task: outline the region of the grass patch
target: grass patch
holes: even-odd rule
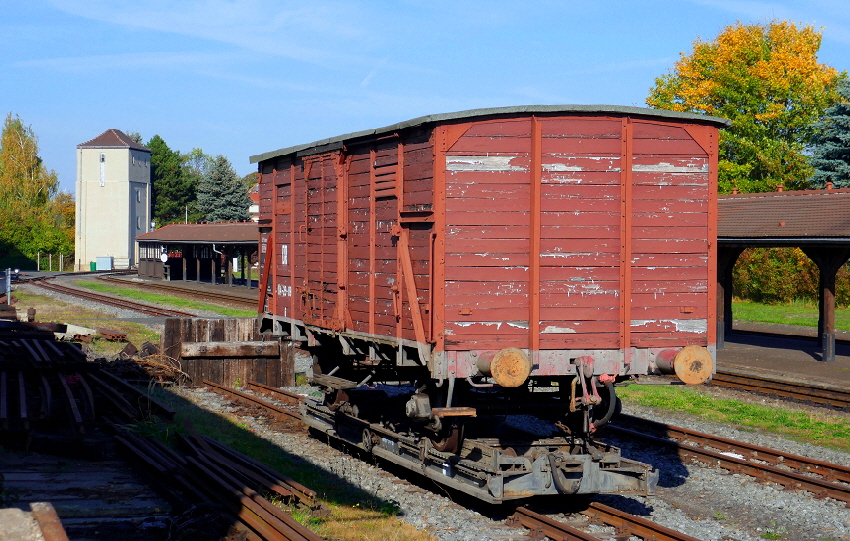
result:
[[[801,301],[785,304],[770,305],[747,301],[733,301],[732,306],[734,319],[744,322],[757,322],[798,325],[802,326],[817,327],[818,323],[818,310],[817,305],[812,305]],[[835,311],[836,329],[850,331],[850,308],[844,307],[836,307]]]
[[[136,301],[162,304],[178,308],[193,310],[202,310],[216,313],[232,317],[255,317],[257,311],[224,307],[183,298],[163,295],[140,290],[112,286],[89,280],[79,280],[74,283],[80,287],[129,299]]]
[[[136,323],[117,320],[111,315],[100,311],[83,308],[78,305],[43,296],[18,288],[13,294],[18,300],[15,306],[19,310],[25,313],[27,309],[31,307],[36,309],[36,321],[44,322],[69,323],[95,329],[104,328],[121,332],[127,334],[127,340],[137,346],[146,341],[156,344],[160,342],[160,334],[144,325]],[[126,346],[125,342],[111,342],[103,340],[95,340],[87,345],[96,355],[110,358],[115,356]]]
[[[239,417],[214,413],[195,406],[180,389],[155,388],[152,395],[177,413],[175,424],[158,426],[143,422],[134,431],[140,434],[152,436],[169,443],[175,432],[183,432],[183,420],[189,421],[196,432],[213,437],[217,440],[271,467],[316,491],[319,501],[331,511],[327,516],[317,517],[305,510],[289,509],[294,518],[324,538],[337,539],[345,541],[361,541],[365,539],[379,541],[434,541],[433,537],[398,519],[399,508],[397,502],[379,499],[351,485],[328,471],[289,455],[273,444],[253,434]]]
[[[764,430],[799,441],[850,452],[850,421],[832,416],[828,412],[814,413],[744,403],[732,400],[715,398],[695,387],[631,385],[618,389],[618,395],[625,402],[675,411],[695,415],[710,421],[735,425],[745,428]]]

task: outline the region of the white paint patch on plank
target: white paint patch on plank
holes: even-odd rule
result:
[[[576,333],[575,329],[563,327],[551,326],[547,326],[540,334],[574,334]]]
[[[699,333],[707,333],[708,323],[706,319],[671,319],[669,320],[663,319],[661,320],[631,320],[630,325],[632,328],[637,327],[646,327],[653,324],[668,325],[674,326],[676,332]]]
[[[543,170],[549,172],[568,172],[583,171],[584,168],[580,166],[569,165],[561,163],[553,163],[549,164],[542,164]]]
[[[631,167],[633,172],[654,172],[677,173],[709,173],[709,167],[707,163],[682,166],[678,166],[665,162],[661,162],[657,164],[635,164]]]
[[[518,165],[512,165],[511,161],[517,158],[514,156],[497,156],[475,155],[470,155],[466,156],[446,156],[446,169],[449,171],[496,172],[528,172],[528,168]]]

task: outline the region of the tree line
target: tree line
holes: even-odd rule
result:
[[[713,40],[696,39],[690,54],[684,53],[670,72],[657,78],[646,101],[651,107],[720,116],[732,120],[731,127],[720,132],[718,178],[719,193],[745,193],[775,191],[779,186],[790,189],[824,189],[830,182],[834,188],[850,188],[850,83],[847,73],[818,62],[822,34],[811,26],[799,26],[789,21],[774,21],[766,24],[745,25],[740,22],[727,27]],[[745,249],[733,270],[734,294],[740,298],[767,303],[801,301],[816,302],[818,297],[818,267],[800,250],[795,248]],[[850,269],[846,264],[837,273],[837,299],[839,305],[850,305]]]
[[[10,112],[6,118],[0,138],[0,267],[34,268],[37,255],[46,253],[70,255],[74,253],[75,229],[75,202],[72,194],[60,191],[57,174],[46,166],[39,155],[38,139],[32,127],[27,125],[16,115]],[[256,172],[240,178],[225,155],[211,156],[196,148],[185,154],[171,150],[160,135],[154,135],[146,145],[151,151],[151,183],[152,219],[159,226],[177,222],[210,222],[247,220],[250,203],[248,192],[256,182]],[[143,144],[139,133],[129,133],[136,143]]]
[[[75,218],[73,195],[60,191],[57,174],[46,166],[39,156],[38,139],[31,126],[25,125],[20,117],[10,112],[6,117],[0,140],[0,267],[28,268],[39,252],[73,255]]]
[[[224,155],[211,156],[196,148],[185,154],[170,149],[161,136],[155,134],[145,146],[151,150],[151,184],[152,218],[158,227],[175,222],[201,222],[240,221],[247,220],[250,201],[248,193],[256,182],[257,174],[253,173],[240,178]],[[130,136],[140,141],[141,137],[135,133]]]

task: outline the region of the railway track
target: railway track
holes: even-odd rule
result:
[[[108,296],[60,285],[46,280],[35,280],[30,282],[31,285],[59,293],[107,305],[138,312],[155,317],[195,317],[195,314],[178,310],[163,308]]]
[[[685,428],[651,421],[627,415],[621,415],[605,429],[633,439],[640,439],[671,450],[684,459],[693,460],[709,465],[718,465],[734,473],[746,474],[759,480],[773,482],[791,490],[806,490],[818,497],[829,497],[843,502],[850,508],[850,483],[850,468],[805,457],[695,431]]]
[[[275,419],[302,420],[302,416],[297,407],[302,398],[296,394],[266,386],[256,382],[247,382],[246,388],[254,391],[272,395],[277,399],[285,403],[296,406],[295,409],[289,409],[272,404],[257,397],[204,379],[203,384],[216,392],[230,399],[247,405],[261,408],[267,415]]]
[[[775,380],[767,377],[747,375],[718,370],[711,381],[712,385],[756,392],[798,400],[811,402],[822,405],[826,405],[838,408],[845,408],[850,407],[850,391],[818,386],[808,386]]]
[[[611,507],[593,502],[582,513],[590,518],[592,522],[605,524],[615,528],[619,534],[627,534],[654,541],[698,541],[697,539],[658,524],[645,518],[628,514]],[[509,525],[520,526],[554,539],[589,541],[600,541],[600,538],[564,523],[534,512],[521,506],[508,521]],[[301,419],[300,413],[267,402],[253,395],[210,382],[205,380],[204,384],[216,392],[243,404],[262,408],[269,416],[276,418]],[[270,395],[276,400],[295,407],[303,401],[303,397],[294,393],[249,381],[246,385],[247,390]]]
[[[171,516],[171,509],[161,512],[163,516],[173,518],[173,532],[189,529],[188,539],[196,521],[180,522],[184,514],[214,508],[216,512],[203,515],[204,538],[243,539],[254,541],[321,541],[319,537],[298,522],[274,501],[304,510],[313,508],[316,495],[311,489],[211,438],[198,434],[185,422],[186,435],[175,434],[176,445],[171,448],[156,438],[140,436],[135,423],[151,421],[153,414],[168,422],[173,421],[176,413],[146,393],[104,370],[99,364],[89,363],[76,345],[55,340],[52,333],[40,331],[24,323],[10,322],[0,332],[0,441],[12,448],[20,447],[48,454],[59,451],[67,455],[99,460],[113,457],[113,443],[132,459],[127,463],[147,470],[162,495],[178,514]],[[106,488],[91,479],[94,470],[78,472],[62,472],[62,481],[54,481],[70,488],[60,499],[65,504],[60,513],[68,513],[72,528],[101,528],[109,532],[115,518],[137,519],[135,507],[128,512],[117,497],[114,510],[110,501],[87,507],[85,502],[103,497],[105,491],[113,497],[118,489]],[[33,476],[29,465],[3,469],[14,491],[20,491],[29,499],[45,492],[43,476]],[[55,512],[49,517],[51,531],[64,536],[64,529]],[[79,517],[85,517],[90,526],[80,525]],[[68,537],[47,537],[57,541]],[[75,498],[82,503],[67,503]],[[103,518],[95,512],[106,512]]]
[[[220,303],[225,302],[243,308],[253,310],[257,310],[257,299],[247,299],[243,296],[235,295],[222,292],[213,292],[195,289],[189,289],[182,287],[174,286],[163,283],[156,283],[146,282],[143,289],[157,291],[184,296],[188,295],[195,299],[203,300]],[[133,286],[138,287],[138,284],[110,275],[99,276],[100,280],[125,286]]]
[[[601,523],[615,528],[618,537],[624,539],[633,536],[649,541],[700,541],[691,536],[666,527],[642,517],[625,513],[616,509],[597,502],[591,502],[586,510],[580,512],[589,518],[592,522]],[[601,541],[600,538],[564,523],[534,512],[524,507],[519,507],[512,517],[508,520],[508,524],[522,526],[530,530],[535,534],[542,534],[552,539],[561,539],[571,541]]]

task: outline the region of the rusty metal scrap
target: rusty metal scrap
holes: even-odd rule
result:
[[[181,502],[184,507],[219,505],[223,507],[230,524],[249,538],[268,540],[304,540],[317,541],[321,539],[263,496],[263,494],[277,494],[291,505],[313,505],[315,492],[285,477],[267,466],[257,462],[213,439],[199,436],[187,423],[188,436],[178,436],[184,453],[179,453],[154,439],[142,438],[124,431],[116,439],[154,475],[158,484],[169,492],[172,500]]]

